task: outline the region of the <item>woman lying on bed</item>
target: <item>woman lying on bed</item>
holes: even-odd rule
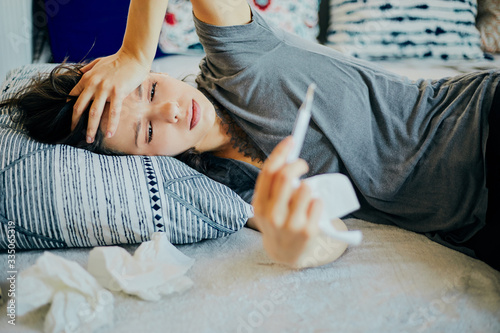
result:
[[[246,173],[256,179],[253,201],[256,216],[247,224],[261,231],[265,248],[273,259],[293,265],[304,250],[307,240],[318,233],[317,222],[322,208],[319,200],[312,198],[307,186],[292,187],[292,178],[337,172],[347,175],[355,187],[361,206],[355,217],[378,223],[392,224],[421,233],[440,243],[481,259],[499,269],[498,214],[498,137],[488,129],[498,123],[498,112],[500,71],[485,71],[434,81],[427,80],[411,81],[380,69],[371,64],[347,57],[329,48],[302,40],[270,26],[256,13],[252,13],[245,0],[192,0],[196,29],[206,53],[195,88],[168,75],[149,73],[167,0],[132,0],[123,47],[114,55],[96,60],[80,69],[53,72],[50,77],[11,101],[25,111],[25,122],[32,136],[39,140],[52,143],[65,143],[103,153],[180,156],[193,165],[194,161],[215,158],[228,158],[241,161]],[[300,160],[289,165],[285,161],[292,142],[287,137],[292,129],[297,110],[311,81],[318,85],[314,101],[312,118]],[[237,173],[229,173],[228,181],[237,177]]]

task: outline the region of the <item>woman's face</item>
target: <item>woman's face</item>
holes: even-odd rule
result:
[[[193,147],[200,151],[208,150],[210,143],[210,133],[215,130],[216,117],[213,105],[199,90],[179,80],[172,78],[166,74],[150,73],[144,82],[124,100],[118,127],[113,137],[104,139],[104,145],[108,148],[127,154],[138,155],[156,155],[175,156]],[[107,105],[104,112],[100,125],[104,133],[107,128],[109,105]]]

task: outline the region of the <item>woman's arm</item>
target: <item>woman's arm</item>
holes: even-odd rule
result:
[[[150,66],[154,58],[162,25],[168,5],[169,0],[132,0],[130,6],[126,29],[123,41],[122,48],[123,49],[137,59],[143,64]]]
[[[70,94],[79,96],[74,106],[74,111],[72,119],[72,130],[75,127],[84,111],[91,105],[87,131],[87,141],[92,143],[99,125],[106,101],[110,103],[110,109],[107,130],[108,138],[113,135],[118,125],[122,102],[145,78],[150,70],[157,46],[163,20],[168,4],[168,0],[131,0],[125,35],[121,48],[116,54],[95,60],[86,66],[82,68],[83,77]],[[209,24],[224,26],[246,24],[251,20],[251,12],[247,2],[243,0],[192,0],[193,11],[199,19]]]

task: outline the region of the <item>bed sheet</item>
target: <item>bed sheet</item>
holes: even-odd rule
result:
[[[185,254],[195,259],[195,265],[185,274],[195,282],[192,288],[181,294],[174,294],[157,302],[149,302],[121,293],[115,293],[114,327],[103,332],[287,332],[471,332],[500,333],[500,273],[479,261],[430,241],[424,236],[390,226],[374,224],[349,218],[346,222],[348,228],[362,230],[365,237],[361,246],[349,248],[336,262],[316,268],[296,271],[271,262],[263,250],[260,235],[247,227],[229,237],[177,247]],[[6,306],[0,307],[0,332],[40,332],[47,306],[18,319],[14,331],[5,321]],[[52,250],[56,254],[86,266],[89,249]],[[18,253],[17,266],[21,270],[33,264],[42,251]],[[5,256],[0,255],[0,267],[6,267]],[[137,246],[124,246],[131,254]],[[3,269],[0,278],[4,282],[6,277]]]

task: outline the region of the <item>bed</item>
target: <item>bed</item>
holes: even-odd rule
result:
[[[344,219],[349,230],[362,230],[364,238],[360,246],[350,246],[340,258],[329,264],[314,268],[295,270],[272,262],[265,253],[259,233],[244,226],[229,234],[220,234],[189,244],[176,245],[177,249],[196,261],[186,274],[193,282],[193,287],[183,292],[166,296],[157,302],[145,301],[121,292],[114,292],[113,324],[96,332],[376,332],[500,332],[500,273],[482,262],[436,243],[419,234],[388,225],[380,225],[357,219]],[[413,79],[424,78],[433,79],[486,68],[500,68],[500,56],[496,55],[493,60],[468,62],[461,61],[449,62],[412,60],[382,61],[373,64]],[[16,326],[8,324],[7,305],[10,285],[7,281],[9,259],[7,253],[0,253],[0,284],[4,301],[1,307],[0,332],[42,332],[48,305],[16,318]],[[197,72],[201,54],[168,56],[154,60],[153,70],[181,78]],[[83,243],[78,247],[62,247],[52,244],[50,253],[74,261],[86,269],[91,248]],[[17,272],[21,272],[34,264],[45,250],[16,251],[15,266]],[[120,244],[132,255],[139,244]],[[71,327],[68,332],[80,332],[79,328]],[[9,177],[3,170],[2,177]]]
[[[244,228],[227,237],[178,246],[181,251],[196,261],[187,274],[194,282],[194,287],[183,293],[164,297],[160,302],[149,302],[121,293],[115,293],[114,326],[104,332],[170,331],[181,332],[188,331],[211,332],[229,331],[246,332],[325,332],[334,330],[350,332],[382,331],[407,332],[445,331],[462,332],[498,332],[500,328],[500,272],[477,260],[428,240],[425,236],[391,226],[380,225],[349,218],[345,222],[349,229],[363,231],[364,239],[360,246],[350,248],[335,262],[320,267],[296,271],[270,261],[264,252],[259,234],[252,229]],[[177,56],[154,61],[154,69],[181,76],[197,72],[199,57]],[[468,67],[445,67],[420,69],[410,62],[385,64],[399,73],[429,77],[468,71]],[[44,307],[18,319],[15,332],[39,332],[48,308]],[[51,252],[86,266],[90,248],[51,250]],[[19,272],[33,264],[44,251],[27,251],[16,254],[16,264]],[[7,270],[3,269],[1,275],[3,296],[8,293]],[[12,331],[3,316],[0,326],[1,331]],[[0,267],[7,267],[7,254],[1,254]],[[123,245],[132,254],[138,245]],[[6,314],[6,303],[1,311]]]
[[[196,260],[194,265],[187,275],[194,281],[194,286],[184,293],[165,298],[158,302],[148,302],[123,294],[115,294],[114,326],[102,332],[329,332],[495,332],[499,332],[500,274],[483,263],[432,242],[423,236],[389,226],[376,225],[357,220],[346,220],[349,228],[363,230],[365,238],[361,246],[350,249],[334,263],[317,268],[297,271],[273,264],[264,253],[258,233],[246,228],[229,237],[178,247],[182,252]],[[6,323],[5,314],[0,327],[3,332],[39,332],[43,326],[46,307],[18,319],[15,330]],[[51,251],[86,267],[89,249],[72,249]],[[18,254],[16,260],[20,271],[34,263],[41,251]],[[127,250],[132,252],[136,246],[126,246]],[[2,270],[2,282],[7,277]],[[6,256],[2,255],[3,268]],[[7,313],[4,305],[1,313]]]

